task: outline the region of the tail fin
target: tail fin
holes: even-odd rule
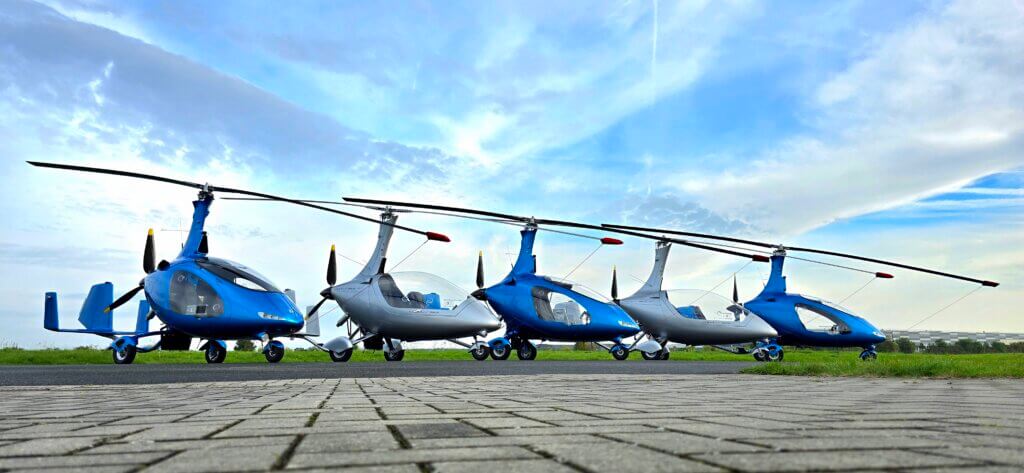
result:
[[[52,331],[60,331],[59,324],[59,319],[57,299],[57,292],[48,292],[45,294],[44,313],[44,329]]]
[[[109,282],[93,285],[88,295],[84,302],[78,319],[85,329],[91,332],[102,333],[109,333],[113,332],[112,313],[105,313],[104,309],[110,305],[113,301],[113,285]]]
[[[148,317],[151,309],[147,300],[143,299],[139,303],[135,333],[140,334],[147,333],[149,330],[149,322]]]
[[[309,315],[305,321],[305,326],[303,332],[308,335],[314,337],[320,337],[320,319],[319,308],[316,313],[309,314],[309,312],[314,306],[307,306],[306,311]]]

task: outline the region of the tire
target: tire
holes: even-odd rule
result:
[[[517,357],[521,360],[526,361],[530,361],[535,359],[537,354],[537,350],[535,346],[531,343],[527,341],[524,341],[517,350]]]
[[[278,347],[272,344],[268,348],[264,353],[266,360],[270,363],[276,363],[280,362],[283,358],[285,354],[283,347]]]
[[[118,351],[117,349],[112,349],[112,356],[115,364],[124,365],[133,363],[137,353],[137,347],[130,345],[126,345],[122,351]]]
[[[479,361],[483,361],[491,356],[491,351],[489,347],[485,345],[480,345],[475,349],[470,350],[470,353],[475,360]]]
[[[650,353],[641,350],[641,354],[644,360],[652,361],[653,360],[662,360],[663,352],[661,351]]]
[[[205,359],[208,364],[218,364],[223,362],[226,358],[227,350],[216,342],[210,341],[205,351]]]
[[[784,354],[783,350],[778,350],[773,357],[771,350],[767,350],[765,355],[766,361],[771,362],[780,362],[784,359]]]
[[[763,362],[767,361],[767,359],[766,350],[762,349],[756,349],[758,350],[754,350],[753,355],[754,359],[759,362]]]
[[[397,351],[389,352],[384,350],[384,356],[386,361],[401,361],[404,357],[404,350]]]
[[[490,348],[490,355],[493,359],[498,361],[507,360],[510,356],[512,351],[510,346],[506,344],[500,344]]]
[[[337,354],[333,351],[329,351],[329,356],[333,362],[347,362],[351,357],[353,351],[351,348],[346,350],[339,354]]]
[[[661,359],[662,360],[669,360],[670,358],[670,354],[671,352],[666,348],[662,350]]]
[[[862,352],[860,356],[861,360],[864,361],[873,361],[877,359],[877,353],[873,351],[869,351],[865,350],[867,351]]]
[[[625,346],[621,345],[616,345],[609,351],[615,360],[622,361],[628,359],[629,355],[629,350]]]

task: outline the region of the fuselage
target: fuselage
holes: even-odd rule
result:
[[[644,332],[649,334],[655,338],[690,345],[711,345],[744,343],[777,336],[776,330],[761,318],[744,310],[737,305],[734,310],[743,315],[739,320],[720,320],[696,318],[686,316],[670,302],[665,291],[659,291],[658,295],[644,295],[627,298],[619,301],[619,305],[640,324]]]
[[[145,279],[145,296],[159,319],[170,329],[200,338],[231,339],[286,336],[300,331],[304,324],[302,313],[288,296],[244,266],[226,260],[204,257],[196,258],[180,257],[164,267],[147,275]]]
[[[780,344],[828,347],[866,347],[883,342],[886,338],[883,332],[865,319],[821,300],[797,294],[781,293],[763,293],[756,298],[746,303],[745,307],[762,317],[766,321],[778,332]],[[825,322],[823,329],[811,329],[804,323],[810,321]],[[798,315],[798,310],[804,313]]]

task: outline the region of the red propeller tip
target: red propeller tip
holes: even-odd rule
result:
[[[449,237],[445,235],[440,233],[432,232],[429,231],[425,233],[429,241],[430,240],[445,242],[449,242],[451,241]]]
[[[875,275],[878,278],[888,279],[892,279],[895,277],[891,274],[882,272],[876,272]]]
[[[604,237],[600,240],[602,244],[611,245],[622,245],[624,241],[614,238],[608,237]]]
[[[751,255],[753,261],[760,262],[770,262],[770,258],[766,256],[762,255]]]
[[[995,287],[999,286],[999,283],[994,281],[983,281],[982,284],[983,286],[990,287]]]

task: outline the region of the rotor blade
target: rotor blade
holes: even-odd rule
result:
[[[1000,283],[992,281],[978,279],[960,275],[884,260],[837,252],[803,247],[793,247],[750,240],[707,234],[663,229],[607,224],[602,224],[605,228],[614,229],[638,230],[647,232],[680,235],[746,244],[760,247],[782,249],[788,251],[806,252],[881,264],[934,275],[976,283],[989,287],[997,287]],[[876,277],[887,278],[892,278],[888,273],[876,273]]]
[[[480,210],[455,207],[394,201],[348,197],[342,197],[347,202],[404,207],[425,209],[479,215],[526,222],[530,220],[529,218],[520,216]]]
[[[154,272],[156,267],[155,264],[155,250],[154,233],[152,228],[150,228],[147,235],[144,252],[143,263],[143,267],[146,274]]]
[[[92,167],[31,161],[26,161],[31,165],[41,167],[122,176],[168,183],[210,191],[246,195],[290,203],[341,215],[378,224],[383,224],[379,220],[357,214],[330,208],[296,199],[289,198],[247,190],[203,184],[134,172]],[[422,235],[432,240],[445,241],[447,237],[437,233],[422,231],[395,224],[386,224],[395,228]]]
[[[484,252],[480,251],[478,257],[478,261],[476,277],[476,284],[479,289],[482,289],[484,286],[484,276],[483,257],[483,253]]]
[[[108,313],[131,300],[137,293],[143,289],[143,285],[140,284],[120,297],[104,309],[103,313]]]
[[[329,256],[326,278],[328,285],[333,287],[335,285],[337,278],[337,271],[336,252],[335,245],[332,244]]]
[[[685,240],[666,237],[631,231],[609,226],[603,228],[607,231],[640,237],[654,240],[674,243],[715,252],[748,258],[754,261],[761,262],[771,262],[767,256],[751,253],[745,253],[707,245]]]

